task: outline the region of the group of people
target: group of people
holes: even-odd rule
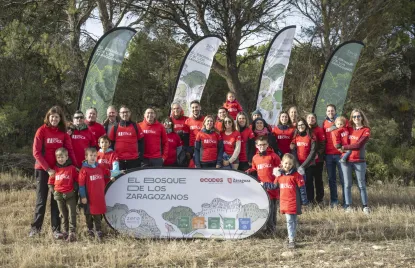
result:
[[[35,215],[30,235],[38,234],[42,226],[49,186],[52,193],[51,211],[52,227],[56,238],[66,238],[70,241],[75,240],[74,207],[78,193],[84,206],[88,230],[91,236],[102,237],[100,227],[101,215],[105,213],[105,202],[103,190],[107,182],[125,170],[146,166],[152,167],[173,166],[196,168],[225,168],[239,170],[255,176],[267,191],[271,200],[270,212],[271,217],[267,224],[267,231],[275,233],[276,215],[276,200],[280,199],[280,211],[287,215],[287,227],[289,231],[290,246],[294,246],[296,215],[300,213],[299,203],[310,203],[321,204],[324,197],[323,174],[323,163],[326,162],[330,193],[330,206],[337,206],[339,202],[337,191],[336,169],[338,170],[342,189],[345,212],[351,211],[351,197],[352,171],[355,170],[364,213],[369,213],[365,179],[366,168],[365,157],[365,146],[371,134],[366,116],[360,109],[353,109],[349,120],[336,114],[336,106],[327,104],[326,117],[322,126],[318,126],[316,114],[310,113],[304,118],[299,117],[296,107],[280,112],[277,125],[272,126],[263,119],[260,110],[253,111],[250,118],[237,101],[233,93],[229,91],[225,104],[219,108],[216,116],[202,115],[200,102],[195,100],[190,103],[190,116],[186,117],[179,103],[171,103],[171,115],[159,122],[155,110],[151,108],[146,109],[143,120],[138,123],[131,120],[131,111],[127,106],[121,106],[118,111],[113,105],[107,108],[107,118],[102,125],[97,122],[97,109],[91,108],[84,113],[77,110],[73,115],[73,121],[67,125],[62,109],[56,106],[52,107],[45,116],[44,123],[36,133],[33,146],[33,153],[36,160],[35,175],[38,182]],[[63,233],[60,224],[60,213],[63,218]],[[300,189],[300,196],[292,189]],[[72,201],[69,192],[74,192]],[[93,193],[102,189],[102,193]]]

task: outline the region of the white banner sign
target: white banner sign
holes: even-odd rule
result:
[[[272,125],[277,125],[277,121],[282,108],[283,85],[286,71],[288,66],[294,37],[296,28],[295,26],[289,26],[278,32],[271,43],[265,56],[264,63],[261,72],[259,84],[257,103],[257,108],[261,111],[263,118],[268,123]]]
[[[139,238],[204,238],[227,239],[241,239],[253,235],[265,225],[269,214],[269,199],[267,193],[257,181],[244,173],[232,170],[209,169],[167,169],[145,169],[133,171],[120,177],[106,189],[106,197],[107,212],[105,218],[108,224],[119,232]]]
[[[180,69],[177,83],[176,84],[176,90],[174,98],[174,102],[179,103],[183,109],[186,116],[189,116],[190,112],[190,102],[194,100],[200,100],[206,83],[208,79],[214,57],[219,47],[222,43],[222,41],[219,37],[213,36],[207,36],[193,44],[185,58]]]

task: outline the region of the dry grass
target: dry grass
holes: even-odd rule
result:
[[[415,189],[386,185],[369,188],[369,198],[373,211],[371,215],[364,215],[358,208],[354,213],[346,214],[340,209],[318,208],[308,209],[300,218],[298,237],[299,248],[291,252],[285,248],[286,234],[285,219],[279,215],[278,222],[279,231],[276,237],[268,238],[254,238],[237,241],[190,240],[137,240],[126,237],[118,236],[106,228],[108,235],[102,244],[89,240],[84,235],[85,226],[83,217],[78,217],[78,242],[69,244],[62,241],[54,241],[49,230],[49,214],[46,217],[42,236],[32,239],[27,237],[34,207],[35,197],[34,191],[20,188],[22,178],[12,181],[10,176],[1,175],[0,186],[12,182],[19,190],[12,190],[16,187],[3,187],[0,194],[0,267],[155,267],[176,266],[207,267],[415,267],[415,218],[414,211]],[[353,200],[359,201],[357,189],[354,189]]]

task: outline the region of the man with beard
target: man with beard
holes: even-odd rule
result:
[[[201,130],[203,126],[204,116],[201,115],[201,106],[199,100],[195,100],[190,103],[191,113],[190,117],[184,122],[187,126],[189,130],[189,143],[184,145],[189,148],[187,152],[188,158],[190,158],[193,156],[196,137],[197,133]]]

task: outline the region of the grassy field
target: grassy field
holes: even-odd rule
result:
[[[167,266],[204,267],[415,267],[415,189],[411,187],[406,188],[392,185],[378,185],[369,187],[369,199],[372,210],[371,215],[365,215],[357,207],[354,213],[346,214],[342,209],[316,208],[309,208],[300,216],[298,235],[298,249],[288,250],[285,245],[286,237],[285,218],[278,214],[278,234],[274,237],[263,238],[258,237],[237,241],[190,240],[137,240],[126,237],[118,236],[106,227],[107,236],[101,244],[87,238],[84,233],[86,229],[83,216],[78,218],[78,241],[74,243],[53,240],[49,227],[50,214],[47,214],[42,235],[31,240],[28,236],[30,223],[32,219],[35,200],[34,184],[24,177],[0,173],[0,267],[163,267]],[[357,188],[353,186],[353,199],[357,205],[359,201]]]

